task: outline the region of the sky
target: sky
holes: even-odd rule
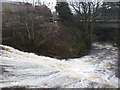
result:
[[[36,2],[34,4],[38,2],[44,2],[48,7],[49,8],[50,8],[53,13],[55,10],[56,2],[58,1],[62,2],[60,1],[77,1],[75,0],[1,0],[0,1],[13,1],[24,2],[28,2],[33,4],[33,1]],[[120,1],[120,0],[102,0],[102,1],[112,2],[116,2]],[[78,1],[85,1],[83,0],[77,0]],[[101,0],[97,0],[97,1],[101,1]],[[92,0],[93,1],[95,0]],[[91,1],[91,0],[90,0],[90,1]]]

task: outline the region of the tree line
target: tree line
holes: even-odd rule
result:
[[[85,55],[89,53],[91,49],[95,33],[98,32],[104,33],[104,32],[96,30],[95,26],[96,22],[95,23],[96,19],[99,20],[109,20],[114,19],[115,21],[118,17],[112,14],[116,13],[119,8],[117,3],[109,3],[103,2],[105,3],[97,2],[89,2],[84,2],[57,2],[55,9],[57,14],[58,20],[57,22],[54,22],[53,18],[54,18],[52,14],[44,16],[46,15],[42,15],[39,13],[35,13],[33,10],[32,12],[26,11],[14,14],[12,13],[8,14],[9,18],[9,20],[4,23],[3,26],[3,44],[7,44],[8,45],[13,46],[21,50],[26,51],[33,52],[39,55],[43,55],[52,57],[57,58],[71,58],[80,57]],[[120,43],[118,38],[119,32],[114,31],[118,34],[114,34],[117,36],[116,42]],[[6,40],[5,41],[5,37],[9,35],[13,37]],[[111,35],[111,37],[115,37],[113,36]],[[108,13],[105,12],[107,11]]]

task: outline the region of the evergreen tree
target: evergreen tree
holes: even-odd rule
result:
[[[71,11],[67,2],[57,2],[57,4],[55,8],[56,8],[56,11],[59,15],[60,21],[66,25],[70,24],[72,21],[73,15]]]

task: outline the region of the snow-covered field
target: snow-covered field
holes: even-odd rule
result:
[[[53,58],[42,56],[38,56],[32,53],[23,52],[8,46],[2,45],[0,45],[0,68],[2,68],[2,72],[0,76],[0,88],[7,87],[12,87],[16,86],[32,88],[118,88],[118,79],[115,75],[115,73],[117,69],[118,55],[117,57],[118,51],[118,49],[110,44],[104,44],[94,43],[93,46],[93,50],[91,50],[91,54],[83,57],[81,58],[70,59],[66,61],[67,60],[60,60]]]

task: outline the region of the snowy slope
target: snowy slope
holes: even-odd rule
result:
[[[117,57],[118,49],[110,44],[104,44],[94,43],[93,46],[94,47],[90,55],[85,56],[81,58],[70,59],[66,61],[67,60],[60,60],[43,56],[38,56],[32,53],[23,52],[8,46],[2,45],[0,45],[0,66],[2,69],[2,73],[0,76],[0,88],[6,87],[10,87],[17,86],[24,87],[22,86],[33,88],[117,88],[118,86],[118,79],[115,75],[115,71],[117,70]]]

